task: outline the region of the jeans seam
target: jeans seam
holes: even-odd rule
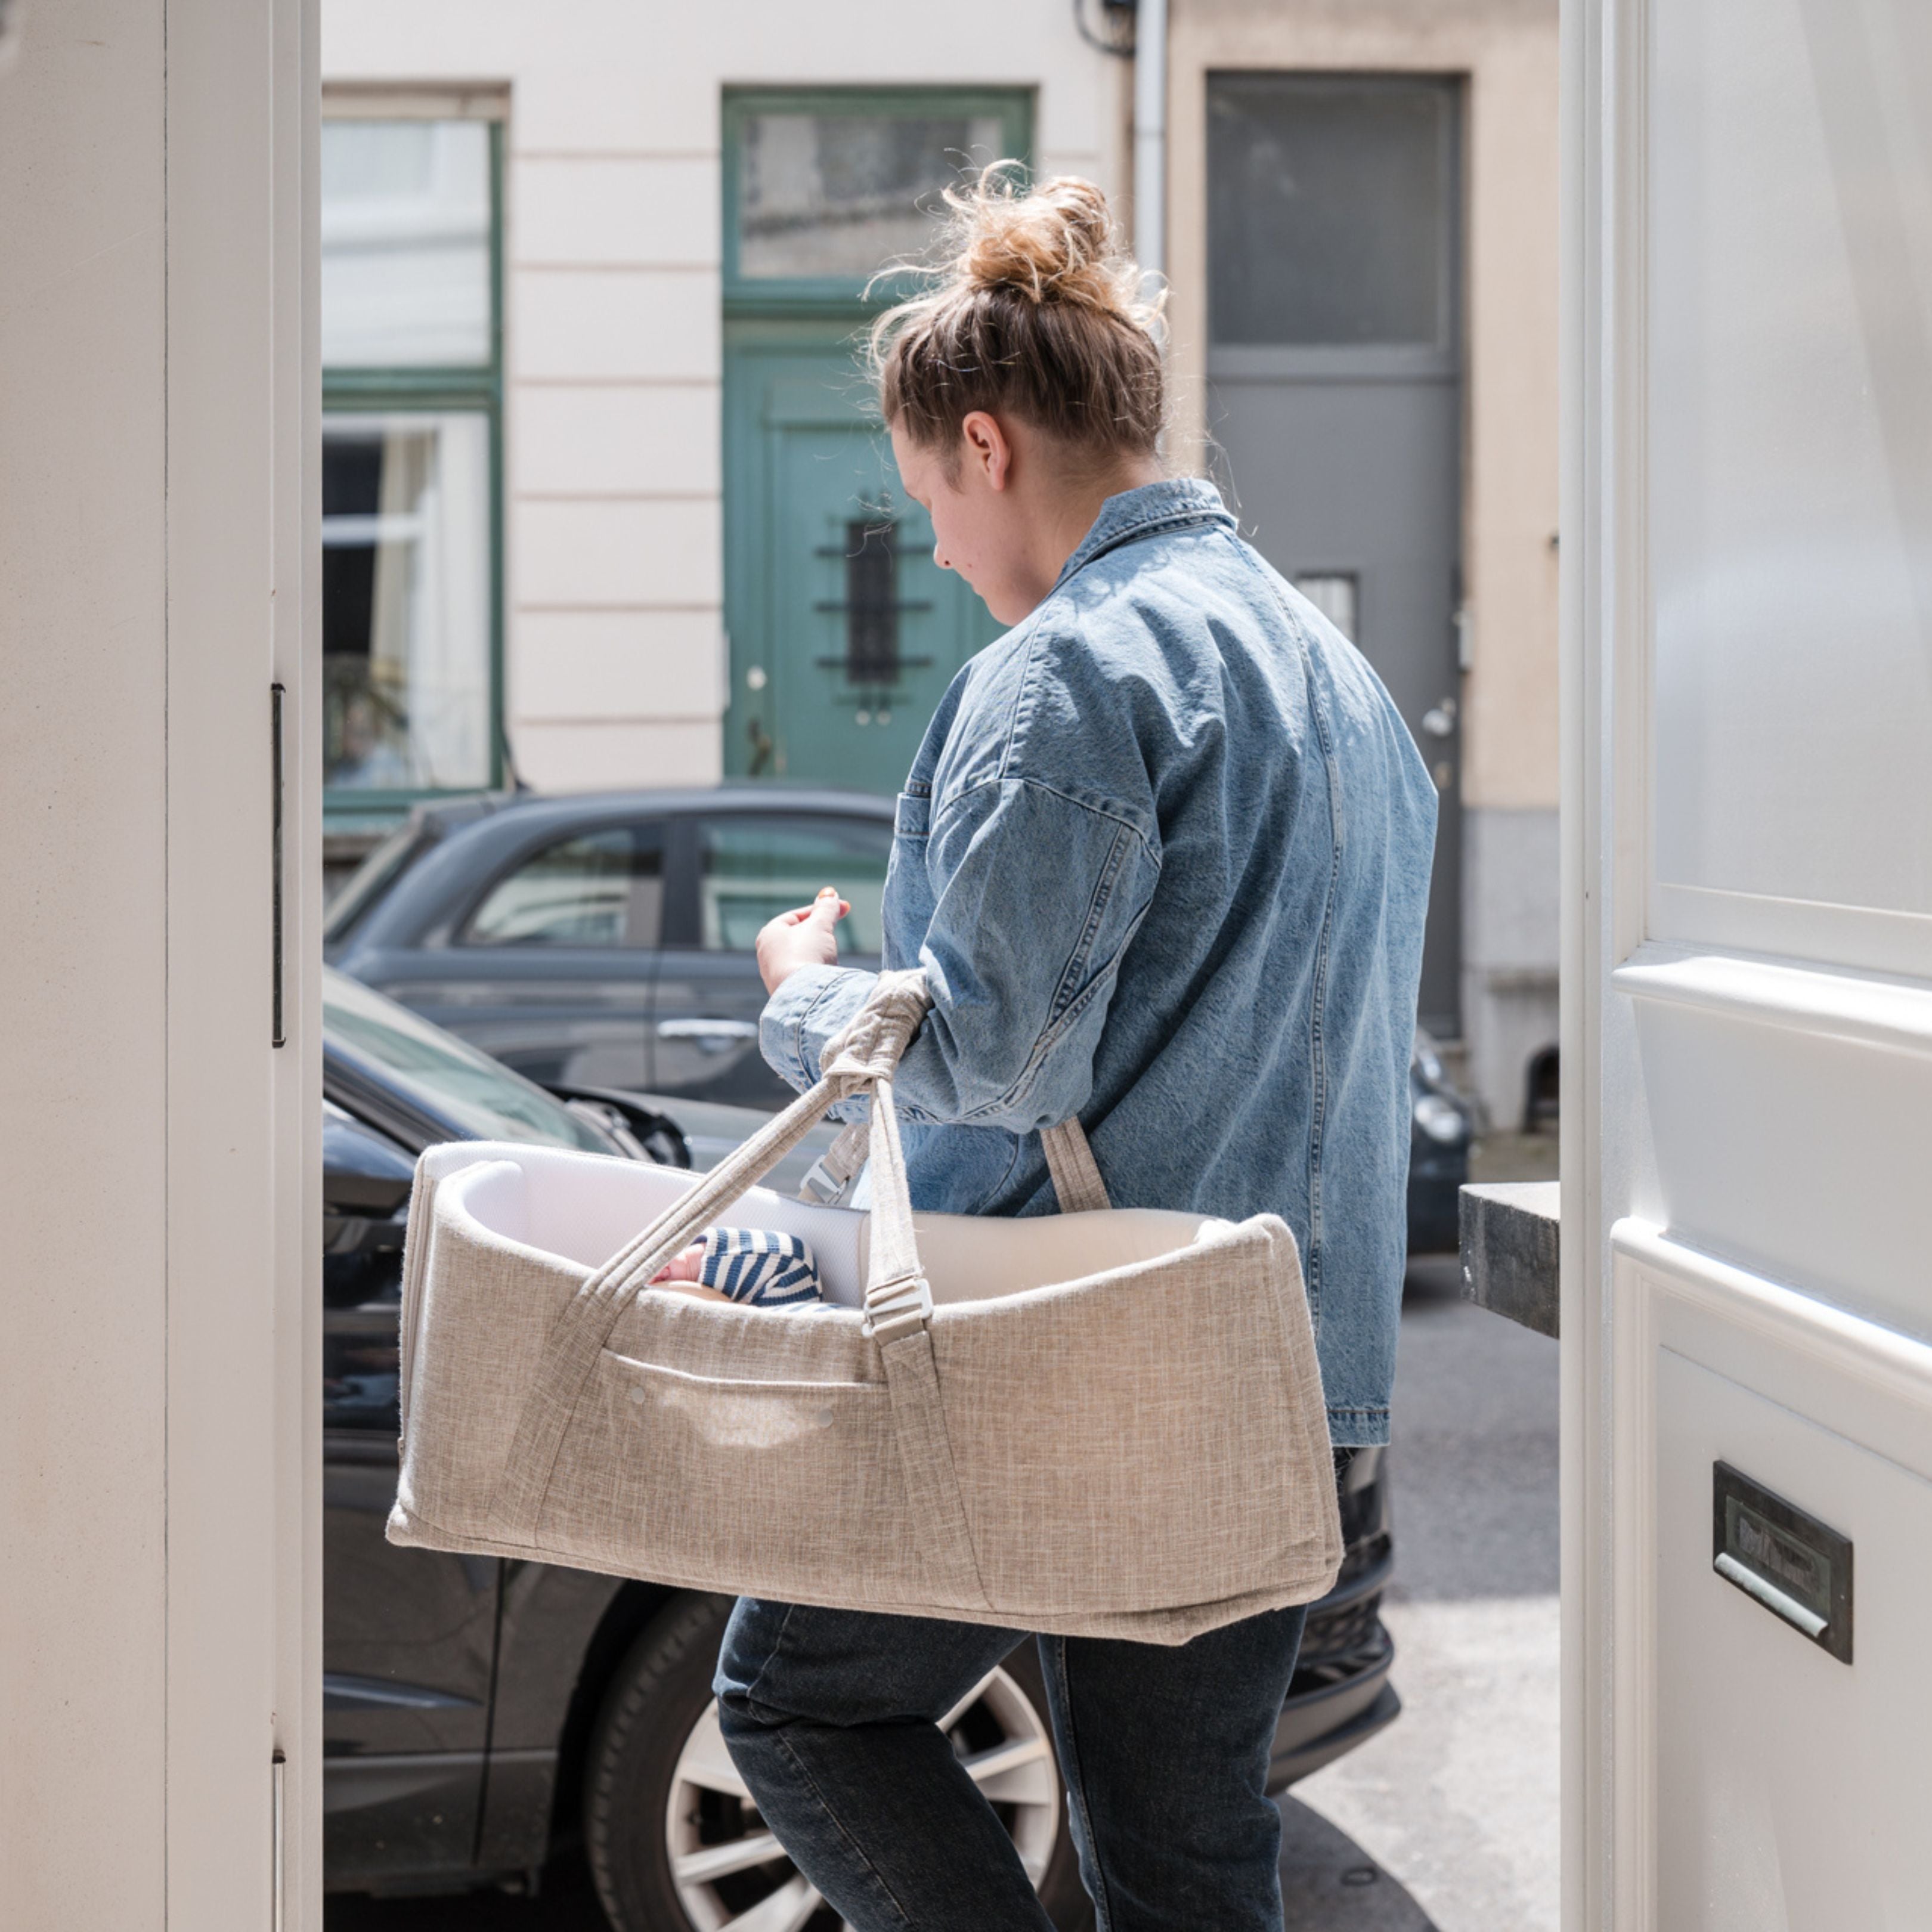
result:
[[[824,1816],[837,1832],[847,1849],[883,1894],[902,1927],[912,1932],[913,1922],[889,1883],[842,1822],[802,1758],[781,1730],[775,1727],[769,1732],[772,1743],[786,1756],[799,1778],[808,1789]]]
[[[1054,1646],[1058,1668],[1047,1674],[1052,1694],[1060,1707],[1066,1746],[1066,1761],[1062,1766],[1070,1802],[1078,1811],[1084,1839],[1090,1851],[1094,1882],[1100,1894],[1093,1899],[1096,1916],[1096,1932],[1109,1932],[1112,1918],[1105,1868],[1086,1797],[1073,1714],[1066,1638],[1061,1636],[1040,1640]]]
[[[911,1920],[887,1882],[839,1818],[809,1769],[778,1726],[762,1726],[772,1744],[785,1755],[823,1814],[840,1835],[842,1840],[884,1893],[901,1922],[910,1932]],[[777,1631],[765,1648],[755,1673],[740,1695],[748,1705],[754,1701],[770,1666],[782,1648],[798,1605],[788,1604]]]
[[[763,1681],[770,1664],[780,1650],[797,1605],[787,1604],[778,1629],[765,1649],[756,1672],[741,1694],[748,1702],[753,1699]]]

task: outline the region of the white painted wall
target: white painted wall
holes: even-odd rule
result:
[[[669,10],[590,0],[534,8],[503,0],[324,0],[323,74],[331,88],[486,82],[507,87],[507,723],[519,772],[542,790],[711,780],[720,775],[724,658],[720,441],[722,200],[719,104],[729,86],[1023,86],[1037,88],[1035,140],[1042,166],[1120,185],[1124,68],[1078,40],[1069,7],[1041,0],[989,0],[968,14],[926,2],[885,9],[842,0],[807,7],[759,0],[726,8]]]
[[[80,0],[33,10],[0,92],[0,1211],[6,1222],[8,1342],[0,1367],[0,1918],[38,1932],[258,1930],[269,1922],[272,1752],[289,1756],[290,1925],[319,1925],[320,1834],[319,1130],[316,968],[319,789],[307,752],[314,695],[301,650],[316,534],[304,447],[315,386],[309,176],[314,149],[314,18],[297,0]],[[290,690],[289,1044],[271,1046],[269,683]]]

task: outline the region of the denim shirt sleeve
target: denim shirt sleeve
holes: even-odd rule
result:
[[[1074,800],[1032,778],[985,781],[952,800],[938,814],[926,844],[926,862],[935,906],[919,957],[933,996],[934,1006],[902,1065],[894,1094],[908,1120],[988,1126],[1025,1133],[1076,1114],[1090,1096],[1093,1061],[1122,954],[1146,911],[1159,872],[1159,857],[1126,816]],[[764,1009],[760,1042],[768,1062],[801,1090],[817,1078],[820,1052],[866,999],[872,976],[835,968],[812,968],[790,976]]]

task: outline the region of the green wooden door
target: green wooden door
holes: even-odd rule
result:
[[[958,667],[1000,629],[963,580],[934,563],[930,521],[900,489],[889,444],[857,368],[850,325],[749,322],[728,325],[725,365],[727,622],[730,636],[732,692],[726,720],[726,770],[734,776],[786,777],[890,793],[900,788],[932,713]]]

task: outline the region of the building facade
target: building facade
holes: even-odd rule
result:
[[[1498,1127],[1522,1118],[1531,1064],[1558,1038],[1558,27],[1556,0],[1176,0],[1169,52],[1169,264],[1179,440],[1221,466],[1251,538],[1348,630],[1388,682],[1436,773],[1444,808],[1422,1002],[1423,1023],[1465,1044],[1467,1082]]]
[[[939,191],[964,163],[1013,155],[1042,172],[1088,174],[1132,209],[1131,9],[1001,0],[974,14],[756,4],[674,20],[584,0],[554,10],[328,0],[323,9],[326,676],[329,828],[346,857],[424,793],[523,782],[544,790],[775,776],[894,789],[946,679],[995,629],[963,585],[933,566],[922,514],[900,499],[858,374],[857,336],[892,283],[874,272],[923,244]],[[1389,682],[1438,776],[1445,812],[1421,1017],[1466,1046],[1472,1083],[1500,1124],[1522,1112],[1526,1063],[1556,1038],[1556,26],[1554,0],[1376,0],[1356,5],[1175,0],[1169,19],[1166,184],[1177,466],[1217,475],[1262,549],[1352,633]]]
[[[1121,188],[1126,64],[1082,39],[1070,10],[1010,0],[974,15],[968,50],[950,12],[760,4],[680,16],[581,0],[557,10],[331,0],[324,10],[324,318],[332,678],[332,824],[376,824],[407,795],[520,780],[540,790],[706,782],[736,771],[892,782],[953,662],[991,632],[924,559],[922,534],[890,501],[857,382],[855,335],[873,269],[927,238],[926,205],[964,163],[1012,155]]]

